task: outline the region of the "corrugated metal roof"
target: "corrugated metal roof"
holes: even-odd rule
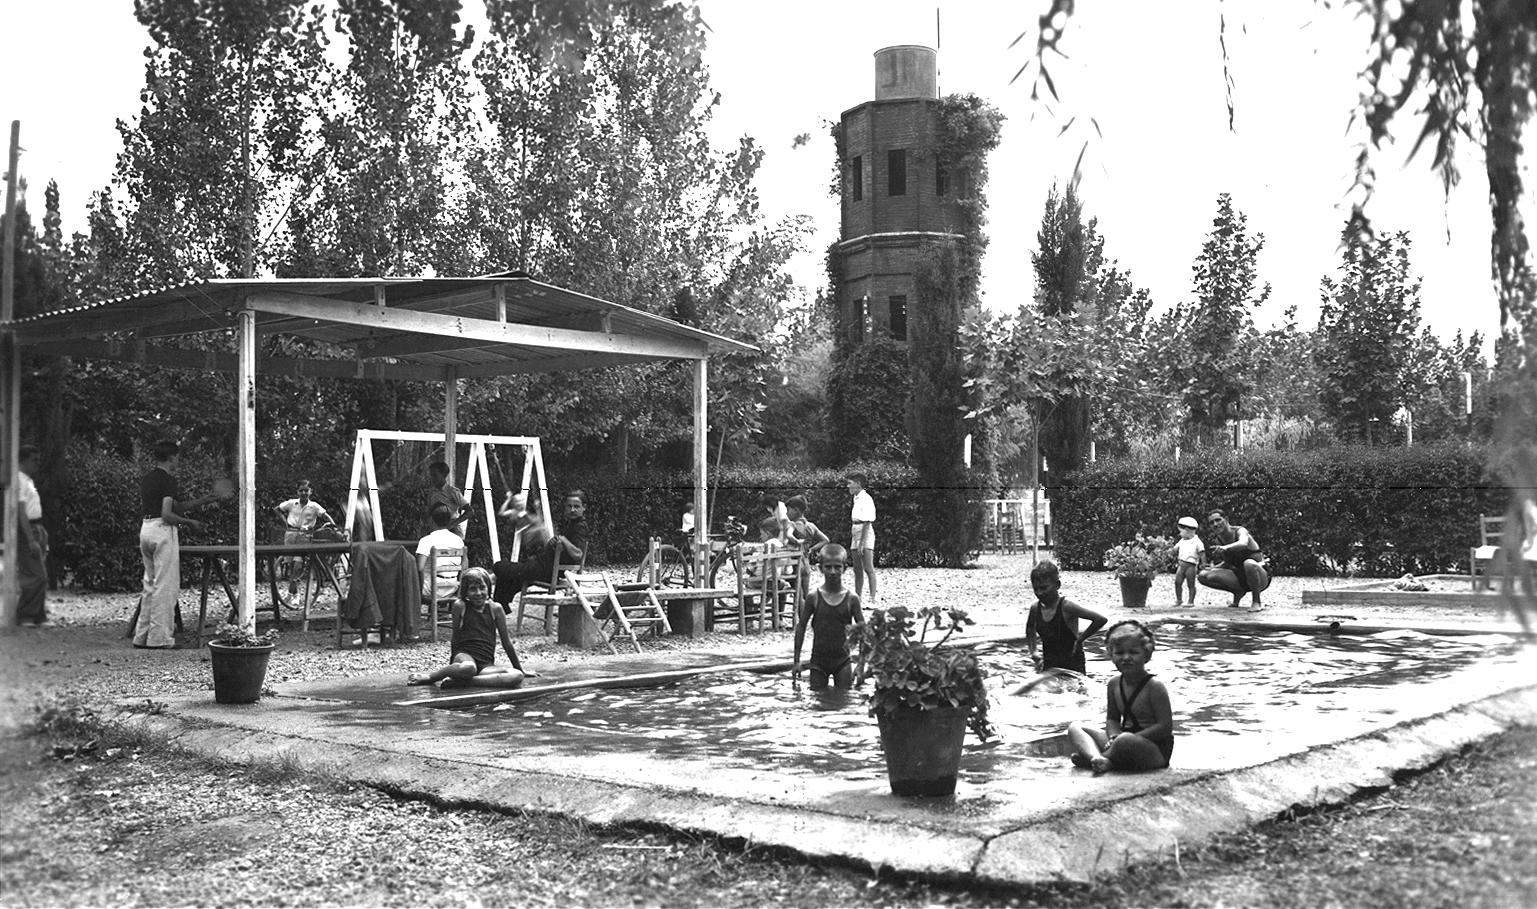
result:
[[[225,279],[196,282],[97,301],[18,319],[11,323],[21,344],[43,344],[83,339],[112,338],[142,341],[230,329],[252,296],[275,295],[304,302],[305,317],[257,311],[257,329],[263,335],[282,333],[354,349],[359,360],[377,356],[396,362],[435,367],[481,367],[493,373],[497,364],[516,362],[538,370],[543,359],[554,369],[658,359],[658,355],[586,352],[574,355],[548,343],[522,344],[458,336],[452,330],[392,328],[355,322],[359,304],[373,304],[382,290],[385,309],[499,323],[498,287],[502,288],[506,324],[579,331],[617,338],[656,340],[714,353],[754,351],[752,346],[643,311],[545,283],[520,274],[464,278]],[[573,358],[593,360],[590,364],[573,362]],[[334,309],[337,320],[324,317]]]

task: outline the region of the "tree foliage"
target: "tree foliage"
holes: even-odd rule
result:
[[[1320,401],[1344,437],[1373,441],[1373,424],[1385,425],[1399,408],[1408,403],[1416,341],[1420,326],[1419,280],[1410,276],[1408,235],[1402,232],[1374,239],[1346,233],[1339,278],[1323,277],[1322,300],[1315,353],[1320,369]]]
[[[1264,243],[1263,234],[1250,235],[1246,216],[1234,208],[1230,194],[1219,194],[1213,227],[1192,267],[1196,301],[1188,316],[1182,373],[1188,422],[1197,429],[1215,430],[1244,415],[1244,400],[1254,388],[1247,364],[1250,353],[1248,342],[1255,328],[1251,311],[1264,303],[1271,293],[1269,284],[1260,284],[1257,260]]]

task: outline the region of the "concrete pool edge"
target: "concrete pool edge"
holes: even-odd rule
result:
[[[240,764],[273,763],[452,806],[562,814],[596,824],[657,827],[782,848],[804,856],[917,875],[1005,884],[1084,880],[1121,870],[1129,863],[1157,859],[1218,833],[1240,829],[1299,808],[1341,803],[1362,790],[1388,786],[1397,772],[1423,768],[1467,746],[1518,725],[1537,725],[1537,685],[1509,689],[1423,717],[1257,765],[1227,770],[1117,778],[1113,784],[1120,792],[1037,817],[992,837],[846,812],[842,814],[728,798],[633,781],[600,780],[412,751],[410,741],[396,748],[325,739],[323,724],[279,732],[264,728],[259,718],[272,712],[220,709],[203,698],[170,703],[159,716],[137,715],[129,721],[165,734],[173,745],[201,755]]]

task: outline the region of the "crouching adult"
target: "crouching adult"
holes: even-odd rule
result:
[[[1233,593],[1232,607],[1238,607],[1246,593],[1252,595],[1252,606],[1257,609],[1262,607],[1261,594],[1270,585],[1270,576],[1265,566],[1265,558],[1256,539],[1245,527],[1232,525],[1222,510],[1214,510],[1208,515],[1209,533],[1208,559],[1211,566],[1197,575],[1201,585]]]

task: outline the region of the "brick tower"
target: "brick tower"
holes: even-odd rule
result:
[[[938,126],[937,55],[933,48],[901,44],[876,51],[874,99],[842,113],[840,134],[841,234],[835,252],[841,266],[837,305],[839,345],[847,347],[876,336],[907,342],[908,308],[914,300],[914,279],[925,242],[959,236],[958,184],[964,185],[964,175],[945,174],[935,155]]]

